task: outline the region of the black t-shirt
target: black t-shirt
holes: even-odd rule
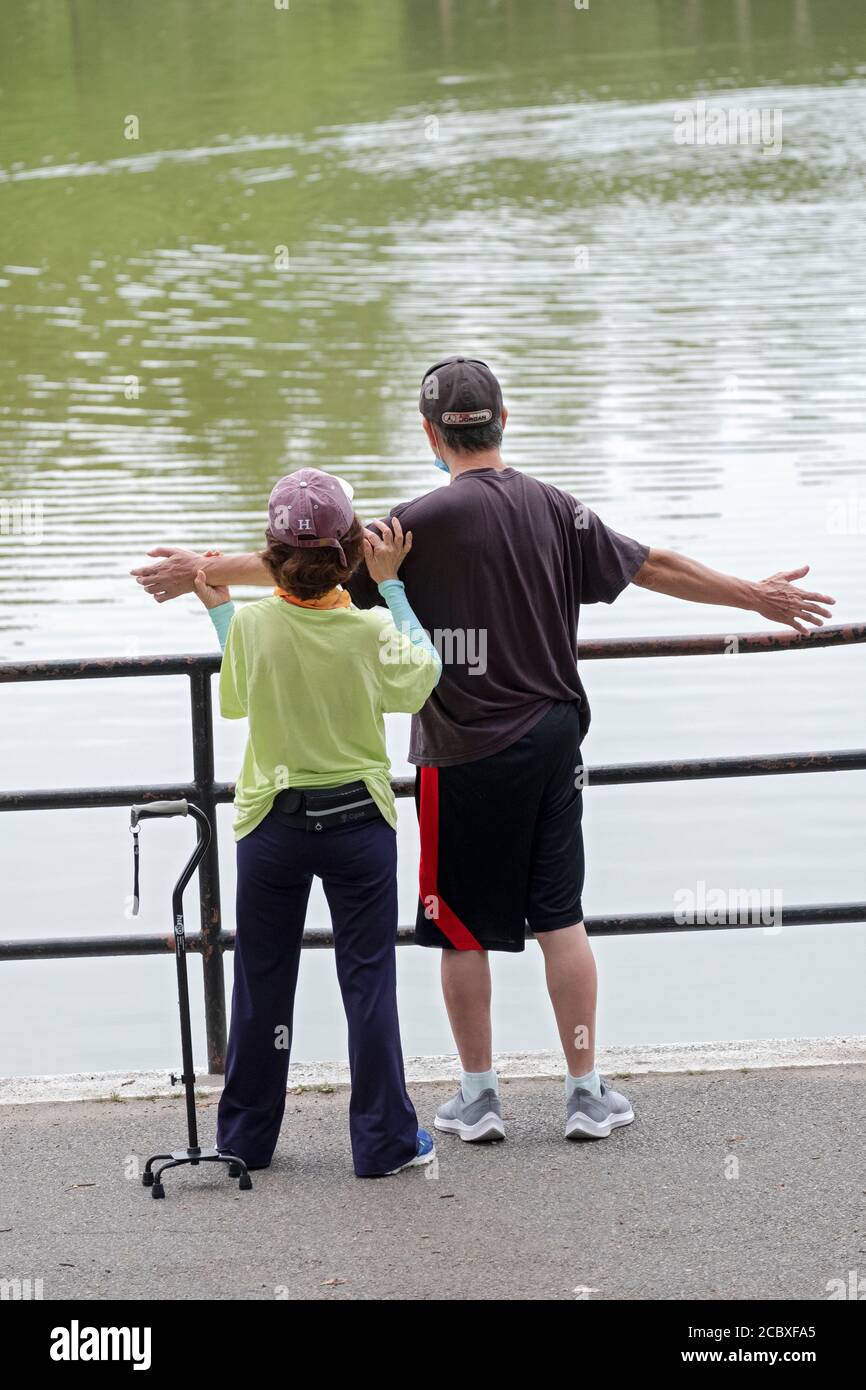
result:
[[[440,682],[412,724],[409,760],[418,765],[444,766],[481,759],[509,746],[532,728],[555,701],[579,701],[583,736],[589,725],[589,705],[577,672],[577,627],[581,604],[614,601],[646,560],[649,548],[606,527],[590,509],[559,489],[513,468],[473,470],[456,476],[451,484],[391,509],[405,530],[413,531],[413,546],[400,571],[411,607],[441,653],[444,666]],[[364,566],[347,586],[356,605],[367,608],[383,601]]]

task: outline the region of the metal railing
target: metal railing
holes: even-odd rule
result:
[[[0,663],[0,683],[185,675],[190,683],[193,776],[190,782],[107,787],[0,792],[0,811],[79,809],[129,806],[136,802],[183,797],[200,806],[216,829],[216,806],[233,800],[234,784],[215,781],[211,676],[219,670],[220,654]],[[866,748],[862,749],[601,765],[586,769],[585,785],[592,787],[640,783],[857,770],[866,770]],[[866,643],[866,624],[829,626],[803,634],[780,632],[632,639],[603,639],[579,643],[580,661],[796,650]],[[200,931],[187,935],[187,949],[202,955],[209,1071],[220,1074],[224,1069],[226,1034],[225,993],[222,954],[234,946],[234,933],[222,929],[220,897],[218,839],[216,832],[199,870]],[[0,960],[22,960],[174,953],[174,934],[123,934],[0,941]],[[645,913],[586,918],[586,929],[592,936],[672,931],[742,929],[762,922],[714,921],[711,926],[679,922],[672,913]],[[866,901],[788,906],[783,914],[787,925],[806,925],[866,921]],[[331,947],[333,937],[328,929],[306,929],[304,947]],[[414,778],[397,778],[391,783],[398,798],[414,795]],[[412,939],[413,927],[400,926],[398,939],[402,944]]]

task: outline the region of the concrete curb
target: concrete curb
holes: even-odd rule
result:
[[[722,1071],[726,1070],[866,1064],[866,1036],[811,1039],[778,1039],[613,1047],[599,1051],[599,1070],[609,1075]],[[51,1076],[0,1078],[0,1105],[46,1102],[105,1101],[181,1095],[181,1088],[170,1083],[167,1070],[79,1073]],[[563,1056],[558,1052],[497,1053],[496,1064],[502,1080],[525,1078],[563,1078]],[[290,1066],[289,1087],[347,1086],[349,1079],[346,1062],[303,1062]],[[408,1082],[447,1082],[459,1076],[459,1065],[454,1055],[406,1058],[406,1073]],[[206,1094],[220,1091],[223,1078],[197,1072],[197,1089]]]

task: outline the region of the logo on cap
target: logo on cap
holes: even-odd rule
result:
[[[479,424],[488,422],[494,417],[491,409],[480,409],[482,410],[457,412],[451,411],[442,412],[441,421],[443,425],[462,425]]]

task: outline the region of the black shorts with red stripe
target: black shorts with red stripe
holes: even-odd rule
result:
[[[581,921],[584,869],[579,711],[577,703],[556,702],[527,734],[500,752],[476,761],[443,767],[418,768],[415,793],[420,826],[421,846],[416,940],[419,945],[465,950],[523,951],[527,925],[533,934],[560,929]]]

